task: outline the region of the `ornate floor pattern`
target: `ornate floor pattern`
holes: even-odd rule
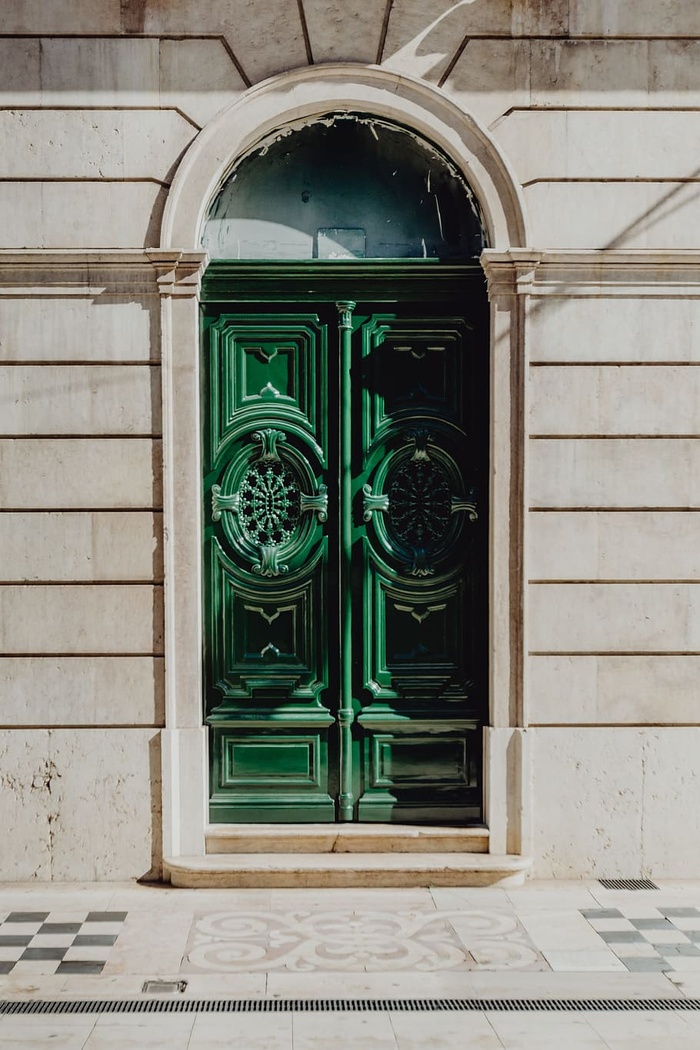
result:
[[[700,970],[700,909],[696,907],[656,907],[627,905],[623,911],[617,908],[582,909],[581,912],[601,938],[630,971],[662,972]]]
[[[223,912],[195,916],[181,972],[258,972],[281,971],[302,973],[315,971],[378,972],[466,970],[548,970],[547,964],[513,914],[495,909],[429,913],[360,911]]]
[[[107,911],[75,912],[26,912],[14,911],[0,916],[0,974],[30,975],[71,974],[101,974],[109,953],[122,929],[127,913]]]

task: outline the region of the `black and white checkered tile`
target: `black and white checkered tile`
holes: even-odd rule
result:
[[[630,971],[700,971],[700,909],[695,907],[671,907],[628,904],[619,908],[583,909],[581,913],[607,945]]]
[[[16,911],[0,916],[0,974],[100,974],[123,926],[127,913],[106,911],[77,912],[26,912]]]

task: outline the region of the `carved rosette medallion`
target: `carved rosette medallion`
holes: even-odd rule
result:
[[[326,521],[328,500],[326,485],[318,485],[315,492],[304,494],[302,476],[287,456],[282,460],[277,446],[287,440],[284,433],[273,428],[254,432],[251,436],[252,441],[259,446],[258,458],[251,462],[246,453],[246,466],[242,473],[236,469],[237,487],[231,494],[222,495],[222,486],[212,486],[212,520],[219,521],[223,512],[230,512],[237,524],[233,531],[246,552],[256,551],[259,560],[252,563],[252,572],[265,577],[278,576],[289,571],[289,566],[280,561],[280,552],[294,552],[299,542],[303,515],[307,512],[315,513],[320,522]]]

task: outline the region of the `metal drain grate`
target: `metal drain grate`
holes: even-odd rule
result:
[[[440,1011],[557,1012],[604,1011],[627,1012],[654,1011],[700,1011],[700,999],[663,998],[651,999],[526,999],[468,998],[464,999],[226,999],[222,1000],[180,999],[120,1000],[0,1001],[0,1015],[143,1013],[200,1013],[341,1012],[431,1012]]]
[[[634,890],[659,890],[659,888],[655,883],[648,879],[637,879],[631,878],[627,879],[613,878],[598,879],[598,881],[605,889]]]

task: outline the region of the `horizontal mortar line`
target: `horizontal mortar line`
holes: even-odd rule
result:
[[[529,360],[530,367],[551,367],[563,368],[570,367],[608,367],[613,368],[674,367],[700,367],[700,361],[651,360],[647,361],[607,360],[578,361],[561,360]]]
[[[542,41],[607,43],[611,42],[682,41],[691,42],[700,41],[700,35],[676,34],[647,34],[643,35],[625,34],[612,35],[596,33],[582,33],[574,34],[569,31],[548,34],[542,33],[523,34],[503,33],[489,33],[474,31],[469,33],[470,38],[488,40],[504,40],[516,43],[531,40]],[[189,34],[185,32],[172,32],[148,33],[124,31],[120,32],[104,32],[61,33],[24,31],[26,32],[0,32],[0,39],[64,39],[163,40],[222,40],[222,34],[210,33]]]
[[[0,105],[0,112],[98,112],[175,112],[198,131],[203,128],[179,107],[174,105],[137,105],[121,104],[117,106],[81,104],[48,104],[44,105],[38,104],[21,104],[13,105]]]
[[[700,513],[700,506],[597,506],[563,506],[561,507],[527,507],[529,513],[651,513]]]
[[[568,650],[548,650],[536,651],[528,651],[528,657],[607,657],[611,658],[620,657],[700,657],[700,651],[690,650],[679,650],[675,651],[669,650],[660,651],[654,650],[633,651],[629,650],[582,650],[578,651]]]
[[[12,731],[26,731],[41,730],[45,731],[74,729],[83,730],[98,730],[102,731],[111,729],[124,730],[152,729],[157,730],[166,728],[163,723],[145,723],[137,722],[135,723],[66,723],[46,725],[17,723],[0,723],[0,729]]]
[[[101,368],[106,367],[115,367],[124,368],[129,367],[160,368],[162,363],[158,360],[110,360],[70,359],[16,359],[8,360],[0,358],[0,368],[5,367],[93,367]]]
[[[659,434],[637,433],[621,433],[617,434],[603,433],[565,433],[559,434],[555,433],[549,434],[532,433],[527,436],[531,440],[553,441],[580,440],[603,440],[607,441],[626,440],[649,440],[653,441],[662,440],[700,440],[700,434],[689,433],[685,434]]]
[[[164,581],[144,579],[114,580],[104,579],[106,580],[26,580],[20,581],[14,580],[0,580],[0,586],[20,588],[41,587],[87,587],[122,586],[127,587],[138,586],[156,589],[164,587]]]
[[[0,651],[0,659],[11,658],[42,658],[46,659],[69,658],[83,659],[88,658],[164,658],[164,652],[138,651],[125,653],[119,652],[110,652],[87,650],[72,653],[60,651],[41,652],[23,651]]]
[[[79,514],[121,514],[125,513],[146,514],[163,514],[163,507],[92,507],[0,507],[0,514]]]
[[[522,112],[535,112],[539,113],[548,112],[631,112],[636,113],[659,112],[665,113],[686,112],[698,114],[698,106],[684,105],[633,105],[625,106],[603,105],[598,106],[594,105],[549,105],[545,103],[534,103],[530,105],[518,105],[510,107],[498,118],[498,122],[511,114]]]
[[[86,587],[91,586],[97,588],[107,586],[120,586],[129,587],[138,586],[158,589],[164,587],[164,579],[145,579],[131,579],[127,580],[115,579],[76,580],[70,579],[59,580],[35,579],[16,580],[10,579],[0,579],[0,587],[10,588],[53,587]]]
[[[135,184],[152,183],[165,188],[170,188],[171,184],[152,176],[136,177],[111,177],[71,176],[0,176],[0,183],[39,184],[73,183],[78,184]]]
[[[700,579],[683,579],[679,578],[665,579],[659,579],[591,578],[586,579],[573,578],[535,578],[526,580],[528,584],[537,585],[643,585],[700,585]]]
[[[681,176],[673,177],[669,176],[653,177],[631,176],[624,177],[620,176],[611,177],[605,176],[575,177],[561,176],[555,177],[539,177],[520,183],[524,189],[534,185],[541,184],[619,184],[627,185],[640,184],[691,184],[700,182],[700,176]]]
[[[567,729],[578,728],[582,729],[595,728],[681,728],[688,728],[700,726],[699,722],[661,722],[657,721],[641,722],[593,722],[589,723],[583,722],[540,722],[528,721],[528,727],[535,728],[560,728]]]
[[[36,652],[38,653],[0,653],[0,658],[7,659],[23,660],[66,659],[82,660],[87,656],[98,659],[129,659],[133,658],[155,660],[165,660],[165,654],[141,653],[52,653]]]
[[[162,433],[97,433],[83,434],[67,433],[17,434],[8,433],[0,435],[0,441],[31,441],[54,440],[89,441],[135,440],[148,441],[158,441],[162,439]]]

